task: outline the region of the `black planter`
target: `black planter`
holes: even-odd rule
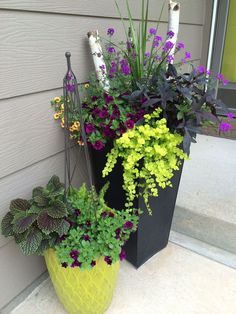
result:
[[[125,246],[126,253],[128,261],[138,268],[156,253],[165,248],[168,242],[177,195],[182,171],[182,168],[176,172],[172,180],[173,188],[159,189],[159,194],[158,198],[152,197],[149,201],[153,212],[152,217],[148,214],[142,198],[137,198],[135,202],[135,208],[141,208],[144,212],[140,219],[139,227],[136,233],[132,234],[129,240]],[[106,196],[106,200],[109,206],[118,210],[124,208],[125,200],[125,194],[122,188],[123,180],[123,170],[121,163],[117,163],[111,174],[107,178],[102,178],[102,171],[106,162],[106,154],[110,151],[111,147],[107,147],[103,151],[98,151],[91,149],[90,153],[95,186],[98,191],[109,180],[111,184]]]

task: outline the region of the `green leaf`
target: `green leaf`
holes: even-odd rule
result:
[[[26,231],[24,232],[19,234],[15,234],[14,237],[16,243],[19,244],[24,241],[25,241],[25,239],[27,235],[28,231]]]
[[[62,220],[60,224],[56,230],[56,232],[60,235],[58,236],[62,236],[68,233],[70,226],[69,222],[65,221],[67,220]]]
[[[53,175],[49,181],[46,188],[51,192],[52,192],[61,188],[62,186],[63,188],[63,184],[60,181],[59,177],[55,175]]]
[[[37,222],[39,229],[40,229],[46,234],[48,234],[52,232],[56,231],[60,224],[61,220],[59,219],[53,218],[48,215],[47,210],[44,210],[38,217]]]
[[[33,198],[37,196],[42,196],[43,194],[43,187],[37,186],[39,187],[34,188],[32,192],[32,196]]]
[[[32,205],[28,211],[28,213],[31,213],[38,214],[43,210],[42,207],[38,207],[37,205]]]
[[[10,206],[10,210],[13,214],[14,213],[22,211],[25,211],[29,209],[30,208],[30,204],[27,200],[18,198],[19,199],[15,199],[11,201]]]
[[[35,214],[28,214],[23,212],[22,214],[18,215],[16,215],[14,221],[14,225],[13,229],[15,233],[22,233],[26,231],[35,221],[37,219],[37,215]]]
[[[13,236],[14,232],[13,234],[13,227],[12,222],[14,217],[11,212],[8,212],[4,217],[2,220],[1,225],[1,230],[2,234],[6,237]]]
[[[42,240],[36,252],[34,252],[38,255],[43,255],[44,251],[48,249],[50,247],[49,245],[49,241],[45,239],[43,240]]]
[[[179,120],[183,119],[184,115],[183,116],[183,111],[182,113],[181,111],[177,113],[177,119]]]
[[[49,241],[49,245],[52,249],[53,248],[57,245],[55,244],[58,244],[58,236],[54,236],[50,238]]]
[[[53,206],[49,207],[47,211],[48,215],[54,218],[61,218],[65,217],[67,213],[66,206],[63,202],[58,200],[53,203]]]
[[[41,196],[37,195],[39,196],[34,197],[33,199],[37,204],[39,206],[43,207],[48,205],[48,201],[47,197]]]
[[[19,245],[24,255],[30,255],[34,254],[37,250],[42,240],[42,233],[36,228],[32,228],[27,235],[26,240],[20,243],[19,244]]]
[[[50,192],[50,196],[56,197],[60,195],[64,195],[64,191],[65,191],[64,187],[61,187],[55,191],[51,193]]]

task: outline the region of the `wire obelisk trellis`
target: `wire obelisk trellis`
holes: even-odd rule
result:
[[[91,166],[88,147],[87,143],[84,123],[82,115],[82,108],[79,95],[78,86],[77,80],[75,75],[72,70],[70,56],[71,58],[71,53],[66,51],[65,55],[67,60],[67,72],[64,78],[63,83],[64,109],[64,131],[65,153],[64,177],[65,185],[65,198],[68,194],[72,185],[72,180],[75,173],[76,167],[78,167],[79,158],[76,155],[76,161],[73,166],[72,159],[72,151],[74,147],[78,151],[78,144],[75,144],[70,138],[70,129],[69,131],[72,115],[78,113],[80,118],[80,126],[81,140],[82,146],[84,150],[86,161],[90,186],[92,186],[93,182]]]

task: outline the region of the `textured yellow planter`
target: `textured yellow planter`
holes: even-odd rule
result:
[[[111,266],[107,265],[101,257],[97,262],[97,265],[91,270],[82,271],[78,268],[63,268],[59,263],[55,254],[54,250],[50,249],[46,251],[44,255],[47,267],[53,284],[59,299],[69,314],[100,314],[105,313],[111,302],[117,279],[120,266],[119,262]]]

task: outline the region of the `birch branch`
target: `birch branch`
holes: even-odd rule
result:
[[[106,64],[105,64],[99,37],[98,30],[96,31],[91,31],[87,33],[88,37],[90,48],[93,58],[93,60],[97,77],[99,82],[105,91],[109,91],[109,82],[107,78],[107,73]]]
[[[169,51],[169,55],[174,55],[179,29],[180,8],[180,3],[179,3],[175,1],[169,0],[169,5],[168,9],[169,13],[168,30],[168,32],[172,31],[174,34],[175,35],[167,40],[171,41],[174,45],[170,52]],[[173,61],[172,62],[173,64]]]

